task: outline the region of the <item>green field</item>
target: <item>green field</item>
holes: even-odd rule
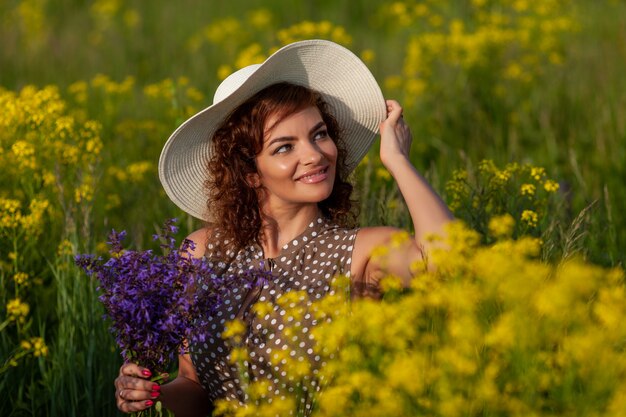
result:
[[[94,286],[72,264],[73,253],[106,253],[106,234],[111,229],[126,229],[135,248],[151,247],[150,236],[166,218],[179,217],[180,238],[201,225],[169,203],[157,179],[156,166],[161,147],[171,132],[187,117],[211,103],[215,88],[228,72],[262,60],[278,47],[299,39],[326,38],[347,46],[370,66],[386,97],[400,100],[413,133],[412,160],[464,222],[482,234],[483,243],[491,243],[487,224],[492,217],[508,213],[515,221],[514,237],[533,236],[543,239],[542,260],[553,263],[574,257],[604,267],[622,267],[626,259],[626,79],[626,5],[622,1],[550,0],[535,2],[522,0],[340,1],[232,1],[8,0],[0,4],[0,354],[0,416],[53,415],[112,415],[115,411],[112,382],[121,361],[102,320]],[[360,199],[360,218],[363,225],[382,223],[410,228],[409,219],[396,189],[373,149],[354,175]]]

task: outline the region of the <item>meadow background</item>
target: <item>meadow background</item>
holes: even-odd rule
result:
[[[166,218],[179,217],[181,238],[200,225],[170,204],[157,179],[156,166],[161,147],[171,132],[187,117],[211,103],[215,87],[232,70],[261,61],[279,46],[301,39],[324,38],[346,45],[366,62],[379,81],[386,97],[399,99],[414,136],[412,160],[461,219],[479,233],[483,245],[496,241],[488,226],[491,219],[508,213],[513,221],[512,240],[529,235],[543,240],[540,260],[550,264],[573,258],[604,267],[622,267],[625,261],[626,223],[626,76],[626,5],[623,1],[549,0],[535,2],[522,0],[356,1],[232,1],[8,0],[0,3],[0,393],[0,416],[113,415],[115,411],[112,382],[121,362],[103,321],[94,285],[72,265],[74,253],[106,253],[106,235],[110,229],[126,229],[135,248],[151,247],[150,236]],[[353,175],[359,189],[361,224],[411,225],[392,179],[381,166],[374,149]]]

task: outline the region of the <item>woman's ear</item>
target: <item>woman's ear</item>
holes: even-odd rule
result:
[[[260,179],[258,173],[251,173],[246,175],[246,181],[249,187],[254,188],[254,189],[259,188],[261,184]]]

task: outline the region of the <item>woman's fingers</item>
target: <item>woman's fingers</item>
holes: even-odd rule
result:
[[[154,404],[154,400],[132,401],[118,400],[118,409],[123,412],[128,413],[140,411],[144,410],[150,407]]]
[[[399,103],[395,100],[386,100],[387,110],[387,117],[386,121],[393,124],[397,123],[402,116],[402,108]]]
[[[153,382],[131,377],[120,377],[116,384],[116,400],[118,408],[124,412],[129,412],[140,411],[152,406],[155,401],[160,397],[160,386]]]
[[[152,405],[160,395],[161,388],[159,384],[148,379],[152,376],[150,370],[131,363],[126,363],[120,368],[120,372],[114,383],[116,390],[115,392],[118,409],[126,413],[144,410]]]
[[[160,391],[160,386],[158,383],[147,380],[142,379],[133,377],[122,376],[117,378],[115,382],[115,386],[118,391],[124,389],[133,391],[144,392],[149,393],[155,391]]]
[[[396,100],[386,100],[387,112],[387,118],[380,124],[381,144],[380,155],[382,163],[388,168],[401,158],[408,158],[410,150],[412,139],[409,127],[405,122],[402,116],[403,109]]]
[[[121,366],[120,371],[120,375],[132,376],[140,378],[149,378],[152,376],[152,372],[148,368],[142,367],[134,363],[126,363]]]

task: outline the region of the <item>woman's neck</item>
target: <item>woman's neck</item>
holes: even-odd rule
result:
[[[271,258],[277,256],[280,252],[283,246],[302,233],[308,226],[313,221],[321,215],[318,205],[307,205],[296,208],[279,210],[272,210],[270,214],[266,212],[263,216],[263,225],[261,233],[261,243],[265,258]]]

